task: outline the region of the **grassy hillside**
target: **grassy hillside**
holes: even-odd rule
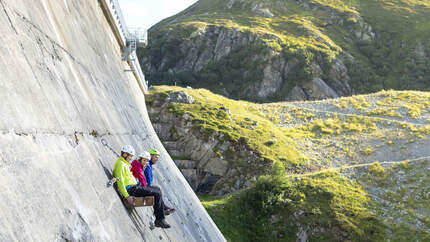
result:
[[[147,97],[147,102],[152,102],[157,96],[167,97],[169,92],[184,91],[195,98],[194,104],[169,103],[169,111],[180,117],[185,115],[190,117],[194,128],[201,130],[208,136],[223,133],[225,138],[233,142],[243,142],[262,157],[261,162],[265,164],[269,161],[273,167],[267,166],[271,173],[257,179],[250,187],[236,194],[220,198],[202,196],[203,203],[226,237],[231,241],[264,240],[295,241],[297,236],[306,236],[311,241],[319,240],[328,241],[348,240],[357,241],[378,241],[390,239],[396,241],[415,241],[429,238],[430,220],[429,193],[428,189],[430,162],[429,138],[430,132],[430,94],[425,92],[399,91],[384,91],[373,94],[321,101],[260,104],[231,100],[203,89],[186,89],[178,87],[156,86]],[[227,159],[228,155],[220,154]]]
[[[430,195],[428,186],[430,179],[428,172],[430,168],[430,159],[400,162],[382,165],[375,163],[360,167],[345,167],[341,169],[322,172],[299,177],[285,175],[280,172],[262,177],[251,187],[240,192],[224,198],[208,197],[200,197],[203,204],[225,236],[230,241],[296,241],[298,237],[305,238],[309,241],[426,241],[430,240],[430,205],[428,201]]]
[[[294,173],[301,173],[339,165],[388,160],[404,160],[429,155],[425,150],[409,151],[418,149],[412,147],[425,147],[428,143],[426,138],[430,133],[430,94],[425,92],[400,91],[384,91],[374,94],[321,101],[307,102],[293,102],[262,104],[232,100],[203,89],[186,89],[178,87],[157,86],[151,91],[151,95],[166,95],[170,92],[184,90],[195,98],[196,102],[189,105],[174,103],[170,104],[170,111],[180,116],[187,112],[192,118],[193,126],[197,129],[202,128],[208,136],[216,132],[224,134],[224,138],[236,142],[242,142],[261,155],[262,159],[282,162],[288,170]],[[227,108],[232,116],[226,112]],[[147,102],[151,101],[150,95]]]
[[[430,82],[430,2],[422,0],[315,0],[292,1],[266,0],[236,1],[222,0],[218,1],[200,0],[188,9],[157,24],[150,30],[150,44],[148,48],[139,50],[139,57],[145,59],[144,65],[150,81],[155,84],[177,84],[208,88],[218,93],[228,90],[231,97],[253,99],[240,91],[262,81],[264,68],[272,60],[261,57],[266,55],[279,56],[288,61],[293,60],[294,64],[287,77],[283,77],[281,91],[265,100],[281,100],[296,85],[310,80],[316,76],[321,77],[326,83],[336,90],[336,84],[330,72],[337,58],[341,58],[348,69],[349,83],[355,93],[367,93],[385,89],[404,89],[427,90]],[[231,46],[234,50],[222,59],[212,58],[201,68],[193,69],[196,64],[200,64],[205,57],[205,48],[214,49],[220,38],[219,33],[223,30],[254,36],[258,39],[250,41],[254,37],[245,37],[246,41],[240,46]],[[198,53],[192,54],[188,52],[193,45],[198,49]],[[315,69],[315,62],[321,69]],[[258,55],[262,58],[252,58]],[[199,60],[194,62],[188,59]]]

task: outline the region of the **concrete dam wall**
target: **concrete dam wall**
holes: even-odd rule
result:
[[[0,241],[221,241],[225,240],[161,144],[149,121],[142,91],[134,75],[123,70],[131,69],[129,64],[121,60],[121,48],[99,0],[0,0],[0,99],[0,192]],[[102,138],[117,152],[123,144],[132,144],[139,152],[157,147],[162,153],[161,160],[154,167],[155,184],[162,188],[165,202],[177,209],[176,213],[167,217],[167,221],[172,225],[171,229],[150,228],[153,210],[150,206],[129,211],[125,208],[114,189],[106,186],[110,173],[117,158],[113,151],[101,143]]]

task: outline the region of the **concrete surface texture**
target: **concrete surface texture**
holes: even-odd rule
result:
[[[132,74],[123,70],[130,67],[121,60],[120,48],[97,0],[19,0],[0,0],[0,100],[0,188],[2,195],[0,199],[0,241],[226,241],[223,237],[159,141],[149,121],[142,92]],[[152,207],[138,208],[130,212],[123,205],[114,189],[106,186],[112,168],[117,158],[115,154],[100,142],[102,138],[117,152],[123,144],[131,144],[140,152],[153,147],[162,151],[162,159],[154,166],[155,184],[161,186],[167,204],[178,209],[176,213],[167,217],[167,221],[172,225],[171,229],[149,229],[152,219]]]

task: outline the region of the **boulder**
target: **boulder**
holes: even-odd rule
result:
[[[163,144],[166,149],[170,151],[171,150],[177,150],[179,148],[176,141],[162,141]]]
[[[303,88],[308,96],[318,99],[332,98],[339,97],[339,95],[330,87],[320,78],[315,78],[310,82],[303,84]]]
[[[169,154],[174,157],[185,157],[187,155],[185,151],[181,150],[172,149],[168,150]]]
[[[169,102],[175,103],[179,103],[192,104],[194,103],[194,98],[187,93],[183,91],[179,91],[179,92],[170,93],[168,98]]]
[[[195,169],[196,167],[197,161],[187,160],[174,160],[175,164],[179,167],[177,168],[184,169]]]
[[[265,8],[261,9],[258,9],[257,12],[258,14],[267,18],[273,18],[274,16],[274,15],[269,9]]]
[[[218,158],[211,158],[207,163],[204,168],[204,171],[215,175],[223,176],[227,170],[228,166],[228,164],[225,160]]]
[[[286,100],[289,101],[306,100],[307,98],[306,94],[301,87],[300,87],[296,85],[289,93],[287,96]]]

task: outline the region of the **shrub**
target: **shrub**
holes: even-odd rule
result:
[[[295,238],[298,231],[298,224],[308,229],[309,240],[337,241],[342,240],[367,241],[381,241],[385,236],[384,226],[370,211],[371,202],[360,186],[335,172],[328,172],[310,177],[290,178],[285,176],[285,167],[280,162],[275,162],[269,175],[260,177],[256,183],[249,188],[232,197],[223,209],[230,211],[236,226],[240,226],[242,233],[242,241],[259,239],[259,241],[268,240],[274,241],[281,235],[287,238]],[[272,216],[280,218],[273,222]]]
[[[384,176],[385,172],[385,169],[381,166],[379,162],[376,162],[372,164],[369,168],[369,172],[374,175],[377,176]]]

